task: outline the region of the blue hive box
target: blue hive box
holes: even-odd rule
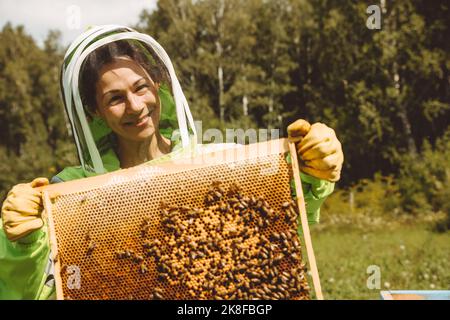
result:
[[[450,290],[390,290],[388,291],[380,291],[381,299],[386,300],[450,300]]]

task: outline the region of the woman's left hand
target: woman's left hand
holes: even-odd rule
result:
[[[311,125],[303,119],[299,119],[287,127],[289,140],[296,143],[296,149],[300,157],[299,162],[300,170],[305,173],[318,178],[334,182],[339,180],[344,157],[341,144],[337,138],[334,130],[322,123],[315,123]]]

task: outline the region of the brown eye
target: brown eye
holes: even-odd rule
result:
[[[110,99],[108,104],[110,105],[114,105],[118,103],[122,100],[122,96],[118,95],[116,95],[114,96]]]
[[[145,84],[138,86],[136,90],[136,92],[141,93],[145,92],[149,87],[149,85]]]

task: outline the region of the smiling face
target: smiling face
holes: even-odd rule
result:
[[[158,88],[158,84],[154,83],[150,76],[142,66],[129,57],[123,56],[115,59],[110,63],[103,66],[99,72],[99,78],[96,84],[96,96],[97,112],[106,122],[111,129],[115,132],[119,139],[126,141],[133,141],[137,142],[146,140],[158,131],[158,127],[160,116],[160,102],[157,92]]]

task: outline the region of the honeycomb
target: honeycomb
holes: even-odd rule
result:
[[[292,177],[292,169],[285,159],[286,153],[276,153],[254,156],[250,159],[229,160],[202,166],[188,166],[175,170],[143,169],[132,175],[108,174],[108,179],[96,184],[93,178],[80,180],[45,205],[49,220],[52,250],[58,254],[54,265],[58,299],[296,299],[309,299],[309,287],[297,232],[298,209],[291,198],[290,181]],[[57,191],[67,183],[50,186]]]

